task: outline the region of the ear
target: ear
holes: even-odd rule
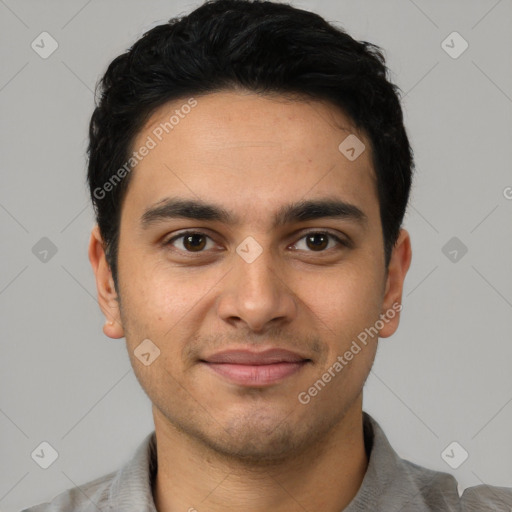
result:
[[[89,259],[95,275],[98,297],[98,302],[101,309],[106,318],[106,322],[103,327],[103,331],[106,336],[116,339],[124,336],[124,332],[121,321],[120,316],[119,304],[117,300],[117,295],[110,268],[107,261],[104,249],[104,243],[98,225],[95,225],[92,230],[89,245],[88,253]]]
[[[405,229],[401,229],[398,238],[391,255],[389,263],[381,315],[386,315],[387,321],[384,322],[384,326],[379,332],[379,337],[385,338],[391,336],[397,330],[399,323],[402,300],[403,286],[405,277],[410,265],[412,257],[411,243],[409,234]]]

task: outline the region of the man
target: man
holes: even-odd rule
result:
[[[100,84],[102,95],[91,119],[88,178],[97,220],[90,239],[89,256],[95,275],[100,306],[106,318],[104,333],[111,338],[125,338],[134,372],[153,405],[155,431],[144,440],[132,461],[120,470],[57,496],[50,504],[33,507],[29,511],[212,512],[222,511],[283,512],[509,510],[512,503],[511,489],[487,486],[466,489],[460,499],[453,476],[426,469],[398,457],[377,422],[362,409],[362,391],[377,351],[378,337],[390,337],[398,328],[404,280],[412,258],[408,232],[401,227],[409,195],[413,163],[396,87],[388,81],[384,58],[375,45],[357,41],[314,14],[279,3],[220,0],[206,3],[188,15],[152,29],[110,65]]]

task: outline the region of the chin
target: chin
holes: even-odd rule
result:
[[[220,456],[252,466],[265,466],[272,465],[288,460],[309,446],[314,435],[314,427],[310,428],[302,422],[296,425],[287,412],[277,416],[274,410],[273,414],[263,411],[252,411],[252,412],[225,420],[223,430],[219,424],[216,432],[203,433],[202,438],[203,442]]]

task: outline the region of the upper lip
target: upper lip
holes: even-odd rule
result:
[[[209,363],[217,363],[249,365],[262,365],[279,363],[283,362],[288,363],[295,363],[310,360],[289,350],[275,348],[257,352],[252,351],[245,349],[231,350],[227,350],[216,353],[202,360]]]

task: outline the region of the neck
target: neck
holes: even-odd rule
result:
[[[154,501],[158,512],[190,511],[227,512],[243,510],[250,512],[291,512],[309,510],[321,510],[325,512],[338,512],[346,507],[356,495],[364,477],[368,463],[364,442],[362,419],[362,396],[347,412],[340,423],[336,425],[321,443],[289,458],[275,463],[257,467],[235,459],[228,459],[207,448],[202,443],[175,429],[154,410],[157,444],[158,469],[153,488]]]

